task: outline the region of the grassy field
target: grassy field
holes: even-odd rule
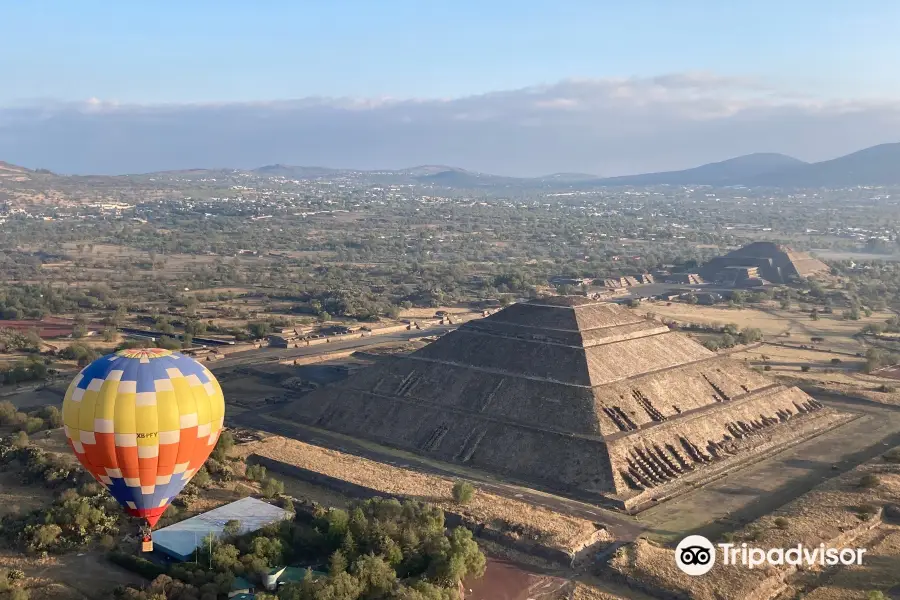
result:
[[[733,322],[739,328],[750,327],[760,329],[763,334],[763,345],[745,348],[738,346],[728,352],[733,359],[763,368],[767,366],[771,375],[787,375],[811,382],[830,382],[865,388],[891,382],[887,377],[869,376],[861,373],[868,347],[866,339],[856,336],[864,326],[871,323],[884,323],[894,313],[874,312],[857,320],[844,320],[837,309],[835,314],[822,314],[814,321],[808,313],[798,308],[783,310],[773,302],[752,308],[692,305],[681,303],[652,302],[643,304],[634,310],[643,316],[650,314],[656,318],[676,321],[680,324],[695,324],[719,327]],[[700,341],[712,335],[705,333],[688,333]]]
[[[716,326],[723,326],[730,323],[734,323],[740,328],[751,327],[760,329],[764,335],[769,336],[781,335],[790,329],[790,321],[784,316],[753,308],[730,308],[726,306],[703,306],[672,302],[645,302],[634,310],[639,314],[644,315],[651,313],[656,316],[681,323],[710,324]]]

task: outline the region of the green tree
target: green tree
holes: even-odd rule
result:
[[[247,478],[253,481],[263,482],[266,477],[267,472],[266,467],[260,464],[251,464],[246,467],[245,474]]]
[[[449,588],[468,576],[479,577],[483,574],[486,564],[485,556],[479,549],[470,531],[461,527],[454,529],[449,538],[439,538],[434,542],[435,547],[432,553],[432,560],[429,565],[428,574],[429,580]]]
[[[397,582],[397,576],[394,568],[385,561],[383,557],[371,554],[359,557],[353,564],[352,571],[360,585],[365,596],[372,598],[386,598]]]
[[[15,435],[13,439],[13,445],[18,448],[24,448],[28,446],[29,442],[29,437],[25,431],[18,431]]]
[[[242,526],[239,520],[232,519],[227,521],[223,527],[223,535],[228,538],[232,538],[240,535]]]
[[[329,575],[334,577],[341,573],[346,571],[348,567],[348,560],[340,550],[336,550],[331,556],[329,560]]]
[[[205,466],[200,468],[191,480],[192,483],[201,488],[206,488],[211,482],[211,478],[208,471]]]
[[[757,328],[748,327],[740,330],[740,337],[741,343],[747,344],[757,342],[761,340],[763,336],[761,330]]]
[[[268,335],[271,331],[271,325],[267,322],[255,322],[249,324],[247,328],[251,336],[255,339],[260,339]]]
[[[270,477],[263,482],[261,487],[261,491],[264,496],[268,498],[272,498],[284,492],[284,484],[278,480]]]
[[[460,504],[468,504],[474,498],[475,492],[475,488],[469,483],[465,481],[456,481],[452,490],[452,494],[454,501]]]
[[[234,446],[234,436],[228,431],[222,431],[217,441],[216,446],[211,455],[216,460],[221,462],[225,461],[229,453]]]

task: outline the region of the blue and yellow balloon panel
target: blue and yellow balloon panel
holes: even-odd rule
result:
[[[224,417],[224,397],[220,386],[210,371],[197,361],[180,353],[161,348],[123,350],[96,360],[82,370],[69,386],[63,402],[63,418],[67,439],[79,461],[96,480],[104,485],[129,514],[145,519],[153,527],[171,502],[205,462],[214,448],[223,427]]]

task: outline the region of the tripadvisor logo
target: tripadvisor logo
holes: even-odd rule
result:
[[[811,566],[861,565],[863,556],[868,550],[860,548],[826,548],[825,544],[809,547],[799,544],[790,548],[774,548],[766,549],[748,546],[747,544],[717,543],[721,556],[721,564],[727,566],[741,566],[752,569],[764,566]],[[702,575],[710,571],[716,562],[716,548],[707,538],[697,535],[692,535],[683,539],[676,548],[675,559],[677,567],[683,572],[692,576]]]
[[[676,564],[680,570],[689,575],[696,576],[705,574],[714,566],[716,558],[715,546],[706,538],[699,535],[692,535],[683,539],[676,548],[675,555]]]

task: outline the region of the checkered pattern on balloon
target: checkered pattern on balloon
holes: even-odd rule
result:
[[[98,359],[83,369],[69,386],[63,404],[63,418],[66,436],[79,461],[96,480],[104,485],[129,514],[145,519],[152,528],[172,501],[208,458],[216,443],[224,424],[224,400],[221,388],[212,373],[200,363],[181,353],[155,348],[123,350]]]

